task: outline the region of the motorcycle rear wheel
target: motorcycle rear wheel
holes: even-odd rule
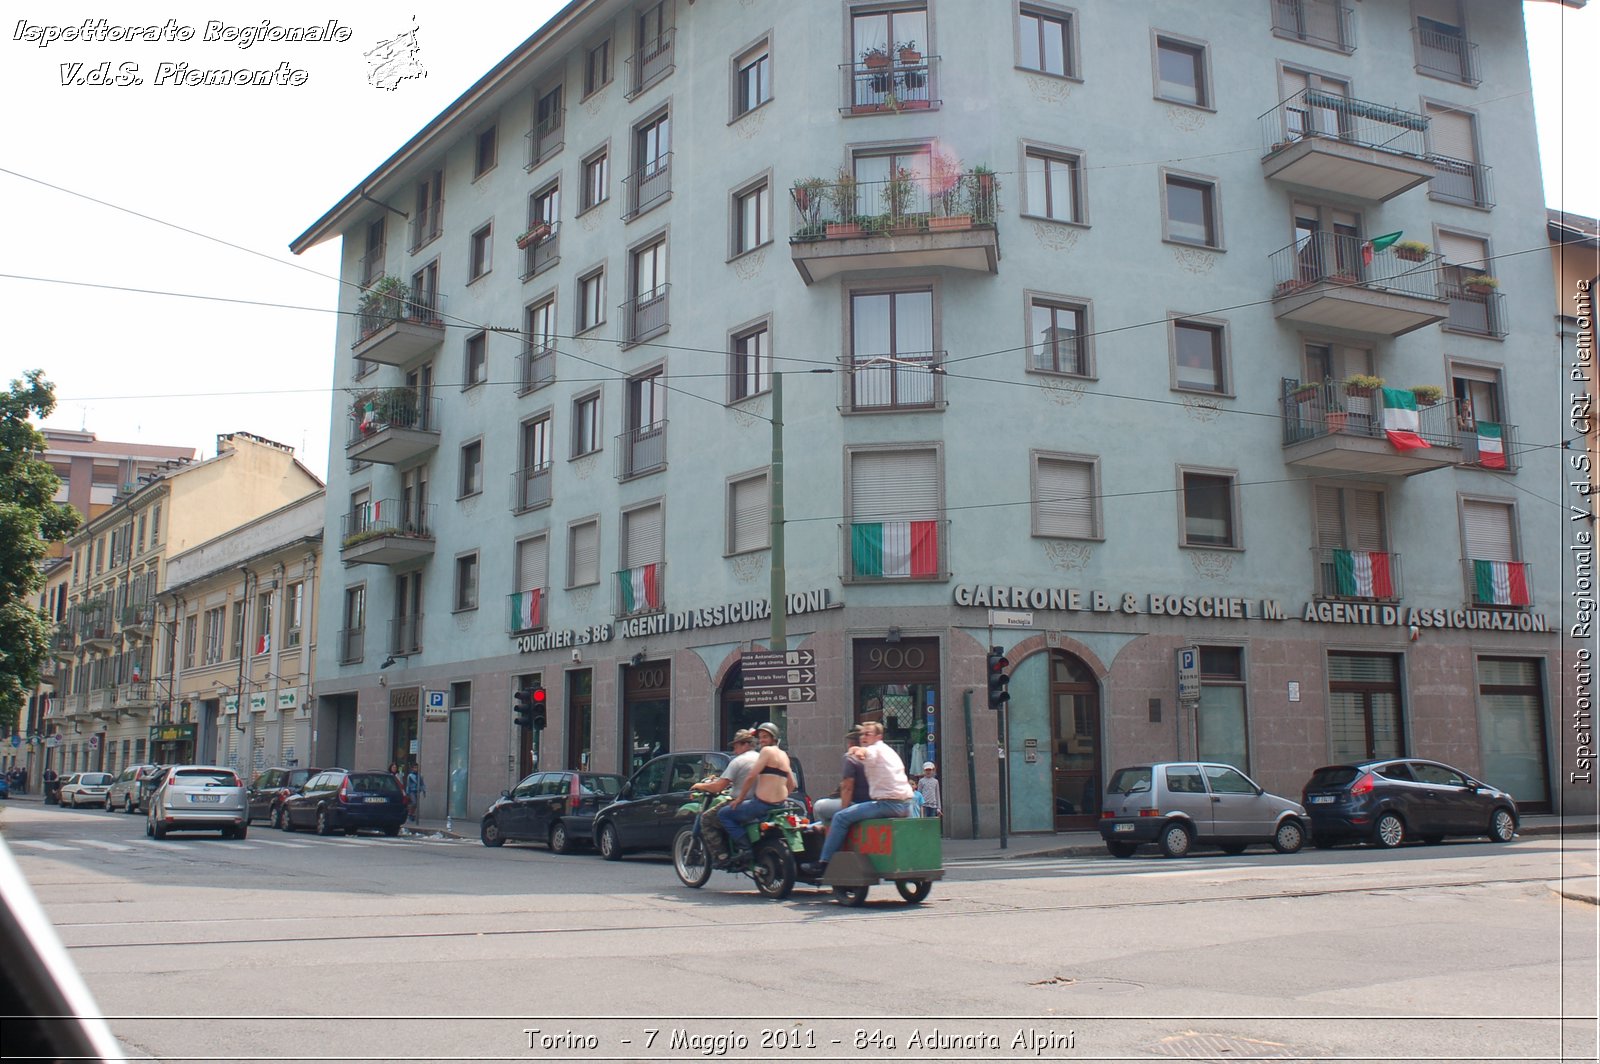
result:
[[[781,841],[770,841],[758,847],[750,874],[762,896],[776,900],[786,898],[793,889],[797,868],[791,852]]]
[[[675,838],[672,848],[674,870],[684,885],[698,889],[707,882],[712,872],[712,866],[703,838],[697,835],[692,828],[683,828]]]

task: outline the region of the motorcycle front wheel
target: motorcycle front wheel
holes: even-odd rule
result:
[[[762,896],[774,899],[783,899],[789,895],[794,885],[797,870],[793,855],[780,840],[765,843],[758,847],[750,874]]]
[[[681,830],[675,838],[672,847],[673,863],[676,874],[685,885],[694,888],[702,887],[710,878],[712,867],[704,840],[690,827]]]

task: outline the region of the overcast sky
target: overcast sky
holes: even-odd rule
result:
[[[291,445],[319,477],[327,471],[338,242],[296,258],[285,247],[403,142],[560,8],[558,0],[471,5],[468,20],[461,5],[317,4],[278,0],[269,5],[126,2],[91,6],[24,0],[11,4],[0,42],[0,97],[5,115],[0,151],[0,195],[6,205],[0,242],[0,299],[9,327],[0,343],[0,381],[40,367],[55,384],[60,405],[46,425],[90,429],[104,439],[193,446],[204,456],[214,453],[216,434],[243,429]],[[1576,13],[1551,3],[1529,3],[1527,16],[1548,204],[1600,216],[1600,147],[1575,135],[1583,106],[1600,98],[1600,4]],[[67,43],[17,39],[18,24],[66,26],[99,17],[115,22],[193,27],[188,41]],[[323,44],[205,42],[207,21],[224,17],[234,27],[269,10],[278,25],[323,25],[336,9],[350,40]],[[155,83],[161,63],[274,69],[284,62],[305,75],[301,86],[199,87]],[[364,52],[416,26],[425,76],[386,91],[370,86]],[[137,63],[142,86],[62,85],[64,63],[79,77],[105,64]]]

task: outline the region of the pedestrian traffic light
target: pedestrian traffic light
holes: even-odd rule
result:
[[[536,730],[543,730],[547,725],[547,693],[542,686],[535,686],[531,692],[532,705],[531,712],[531,726]]]
[[[1010,665],[1000,646],[992,646],[987,656],[988,676],[988,704],[990,709],[999,710],[1011,700],[1007,690],[1010,678],[1005,671]]]
[[[515,705],[515,725],[520,728],[534,728],[534,715],[533,692],[529,690],[519,690],[514,693]]]

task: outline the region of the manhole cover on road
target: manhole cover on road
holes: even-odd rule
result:
[[[1169,1036],[1149,1047],[1152,1051],[1174,1057],[1208,1059],[1220,1058],[1247,1059],[1282,1059],[1297,1056],[1284,1044],[1239,1037],[1206,1033],[1186,1032],[1179,1035]]]
[[[1080,978],[1055,976],[1046,979],[1033,982],[1027,985],[1062,988],[1093,993],[1116,994],[1130,993],[1142,989],[1142,984],[1123,980],[1096,978]]]

